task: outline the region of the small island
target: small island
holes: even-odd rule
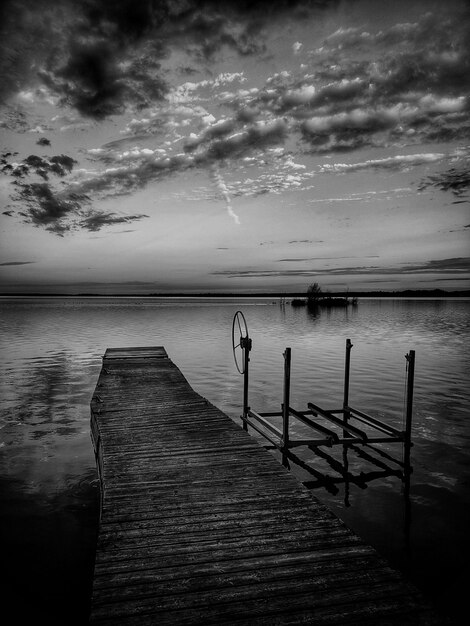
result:
[[[345,297],[334,297],[328,292],[323,293],[319,284],[316,282],[308,286],[306,298],[302,299],[296,298],[291,301],[291,305],[295,307],[306,306],[310,309],[314,309],[318,307],[346,307],[350,305],[356,306],[359,298],[355,297],[350,298],[346,295]]]

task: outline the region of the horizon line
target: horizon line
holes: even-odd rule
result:
[[[123,292],[107,293],[76,292],[72,293],[34,291],[36,292],[0,292],[0,297],[14,296],[43,297],[189,297],[210,297],[214,298],[239,297],[248,298],[255,297],[295,298],[302,297],[306,298],[308,294],[304,291],[250,292],[213,292],[209,291],[191,292],[186,291],[178,292],[127,293]],[[444,295],[470,297],[470,289],[461,289],[447,290],[436,288],[428,289],[379,290],[349,291],[328,291],[322,292],[321,297],[370,297],[379,296],[384,297],[406,295],[424,296],[442,294]]]

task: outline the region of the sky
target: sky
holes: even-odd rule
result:
[[[145,0],[2,0],[0,16],[0,293],[19,293],[297,292],[317,281],[324,291],[431,289],[470,289],[470,4],[465,0],[430,1],[340,0]]]

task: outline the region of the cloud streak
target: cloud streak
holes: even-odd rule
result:
[[[216,164],[213,164],[211,170],[212,177],[215,185],[218,191],[222,197],[225,201],[228,215],[232,218],[236,225],[240,225],[240,220],[238,216],[234,211],[231,204],[231,200],[230,195],[228,189]]]
[[[214,275],[220,275],[230,278],[267,278],[271,277],[294,278],[342,275],[347,276],[358,276],[377,275],[381,276],[396,275],[407,275],[450,274],[459,273],[464,274],[468,278],[470,271],[470,257],[460,257],[426,261],[422,263],[404,263],[399,265],[386,267],[376,266],[346,266],[331,268],[268,270],[264,269],[236,270],[221,270],[213,272]]]

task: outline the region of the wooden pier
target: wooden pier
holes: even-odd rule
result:
[[[247,432],[193,390],[162,347],[107,349],[91,406],[91,429],[101,484],[101,509],[94,575],[90,623],[94,625],[207,625],[356,624],[411,625],[444,623],[432,612],[416,589],[337,518]]]

